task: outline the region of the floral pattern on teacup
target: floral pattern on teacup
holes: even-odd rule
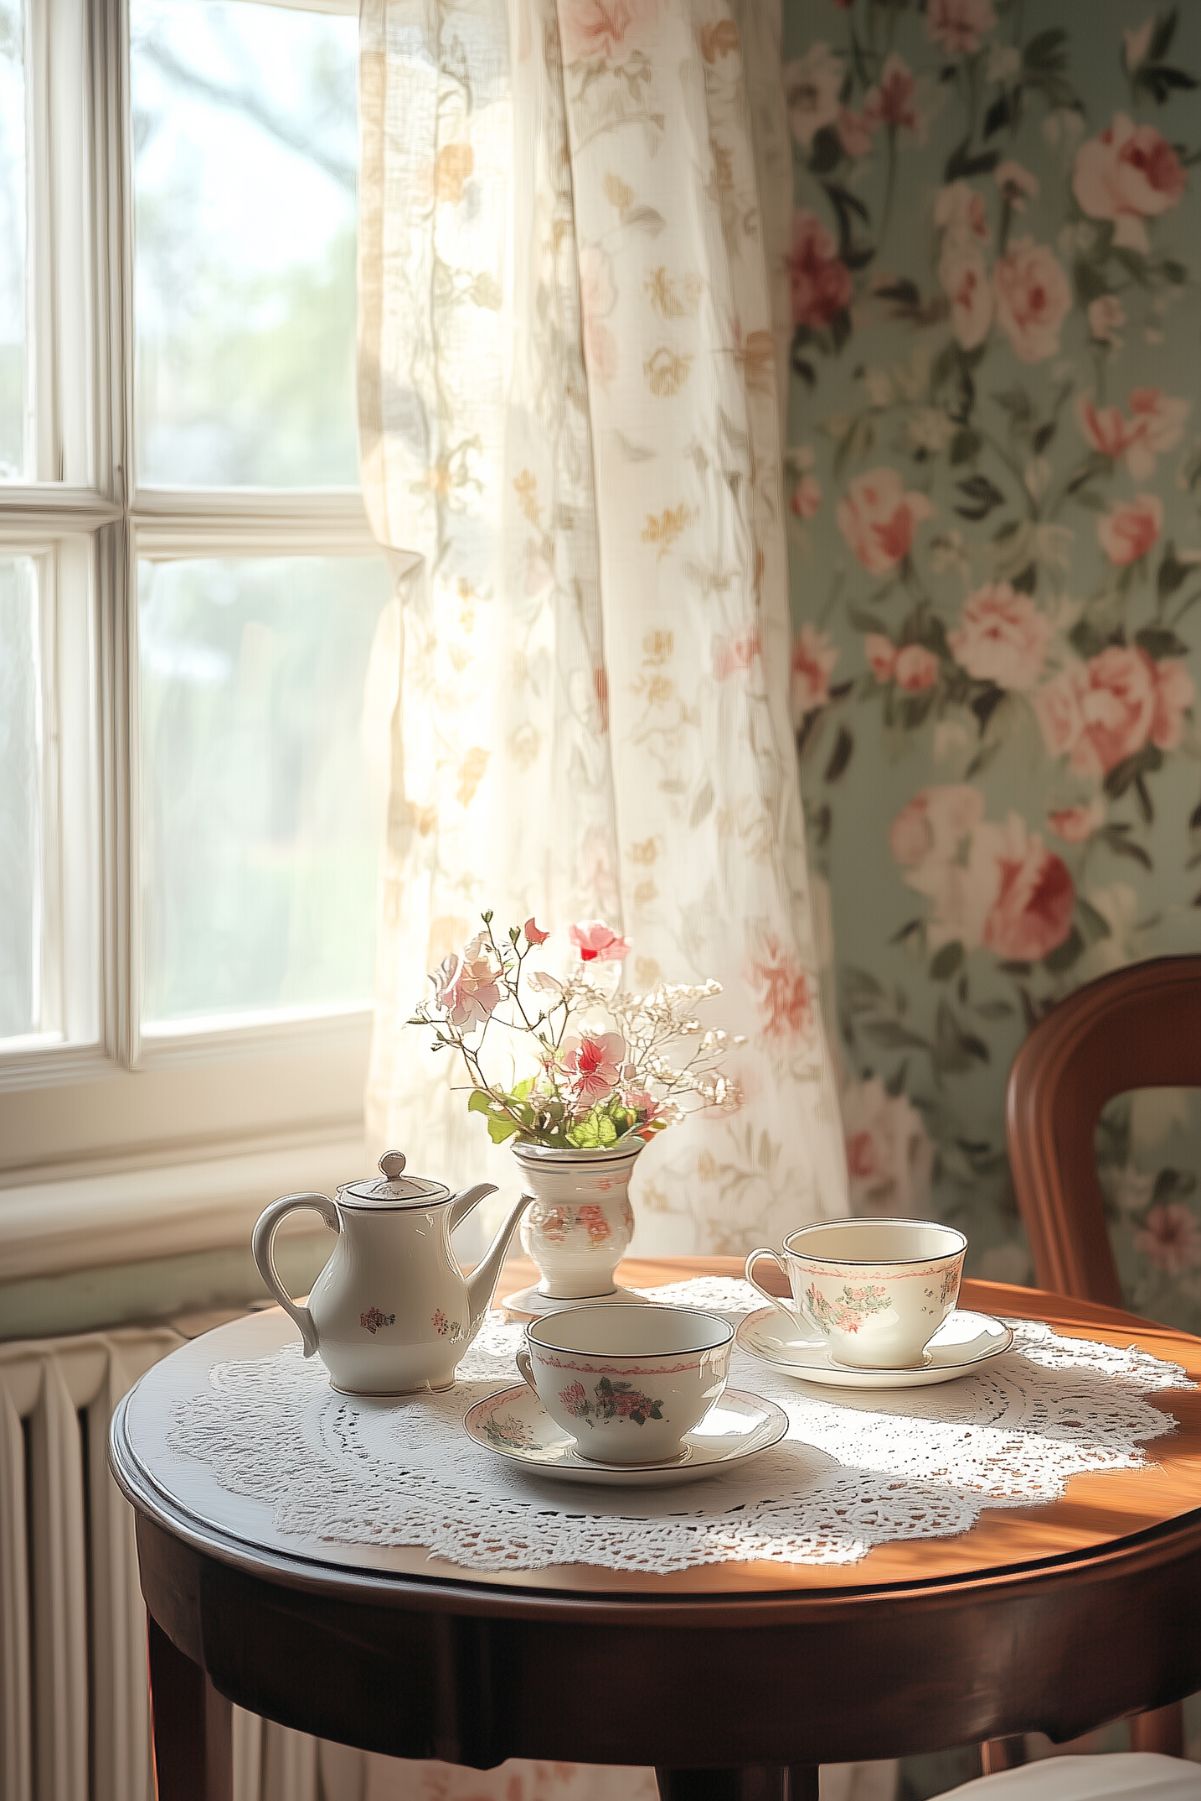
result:
[[[480,1429],[489,1442],[503,1449],[530,1449],[535,1442],[529,1424],[513,1414],[493,1414],[482,1421]]]
[[[832,1301],[822,1294],[815,1283],[810,1283],[806,1297],[814,1318],[822,1328],[856,1333],[868,1317],[889,1308],[890,1304],[886,1287],[878,1284],[844,1284],[841,1295]]]
[[[396,1316],[395,1312],[385,1313],[378,1307],[374,1305],[360,1313],[360,1326],[365,1328],[373,1337],[380,1328],[392,1326],[395,1322]]]
[[[652,1399],[629,1383],[602,1376],[595,1386],[590,1399],[584,1384],[576,1380],[560,1391],[559,1399],[571,1417],[585,1421],[591,1426],[626,1418],[641,1427],[649,1419],[660,1421],[665,1418],[662,1400]]]

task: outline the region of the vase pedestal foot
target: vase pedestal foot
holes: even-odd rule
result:
[[[572,1297],[556,1297],[541,1293],[536,1284],[502,1298],[500,1305],[510,1315],[532,1318],[544,1317],[572,1307],[612,1304],[645,1304],[646,1296],[619,1286],[601,1294]]]

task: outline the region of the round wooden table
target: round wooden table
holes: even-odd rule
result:
[[[491,1767],[510,1757],[655,1766],[664,1797],[711,1801],[792,1801],[815,1796],[818,1764],[914,1753],[1039,1730],[1061,1741],[1123,1714],[1169,1703],[1201,1687],[1201,1390],[1169,1390],[1151,1401],[1179,1419],[1180,1431],[1152,1443],[1146,1468],[1078,1476],[1055,1504],[988,1511],[962,1536],[882,1544],[856,1565],[725,1564],[658,1575],[580,1567],[478,1573],[431,1559],[421,1548],[337,1547],[260,1531],[260,1543],[204,1525],[197,1513],[169,1501],[134,1452],[128,1396],[114,1415],[110,1455],[116,1479],[136,1510],[141,1582],[148,1611],[156,1760],[161,1801],[226,1801],[231,1789],[230,1702],[307,1732],[396,1756]],[[1108,1308],[999,1284],[965,1284],[964,1304],[997,1313],[1046,1319],[1060,1332],[1142,1347],[1201,1378],[1201,1341]],[[740,1274],[729,1258],[627,1263],[622,1280],[640,1287],[699,1274]],[[151,1372],[160,1397],[217,1335],[228,1335],[220,1355],[237,1355],[238,1322],[180,1349]]]

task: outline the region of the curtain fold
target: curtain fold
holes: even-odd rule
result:
[[[845,1169],[834,1089],[818,1005],[813,926],[789,710],[789,637],[780,435],[788,302],[783,251],[790,205],[778,4],[711,0],[365,0],[361,16],[360,403],[363,481],[373,529],[403,567],[389,648],[396,674],[376,1028],[368,1095],[371,1130],[454,1177],[478,1176],[497,1156],[422,1037],[403,1028],[431,968],[470,935],[481,907],[558,926],[599,913],[633,941],[626,977],[636,986],[715,975],[724,985],[720,1024],[748,1035],[736,1069],[747,1099],[738,1114],[688,1120],[647,1148],[636,1195],[641,1249],[738,1251],[803,1219],[845,1211]]]

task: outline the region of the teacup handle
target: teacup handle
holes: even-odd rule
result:
[[[523,1380],[537,1399],[537,1389],[533,1378],[531,1357],[527,1349],[522,1348],[515,1354],[515,1361],[520,1374]]]
[[[779,1255],[773,1250],[767,1247],[761,1247],[752,1251],[745,1260],[744,1273],[746,1281],[769,1303],[784,1314],[795,1327],[797,1323],[796,1316],[788,1301],[767,1291],[754,1277],[753,1268],[758,1261],[763,1258],[771,1259],[784,1277],[787,1285],[787,1271]]]
[[[293,1301],[282,1284],[274,1262],[273,1243],[275,1233],[285,1216],[293,1210],[310,1209],[320,1214],[326,1225],[336,1233],[341,1228],[335,1203],[323,1193],[309,1192],[280,1197],[265,1209],[256,1223],[252,1237],[252,1253],[264,1282],[271,1293],[296,1324],[302,1337],[305,1359],[312,1356],[318,1351],[318,1330],[309,1308]]]

